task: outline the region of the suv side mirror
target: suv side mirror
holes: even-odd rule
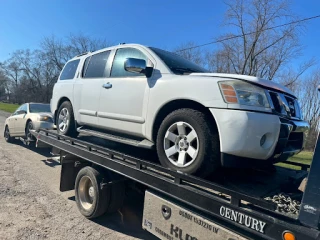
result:
[[[28,113],[24,110],[21,110],[17,111],[17,114],[26,114]]]
[[[145,77],[151,77],[153,68],[151,67],[147,67],[146,61],[142,59],[132,58],[127,58],[124,64],[124,67],[126,71],[131,72],[137,73],[141,73],[145,75],[147,76]]]
[[[132,58],[127,58],[124,65],[125,70],[129,72],[140,73],[144,73],[144,71],[146,68],[146,61],[142,59]]]

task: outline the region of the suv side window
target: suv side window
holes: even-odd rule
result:
[[[78,59],[76,60],[75,60],[68,62],[64,68],[62,74],[61,72],[60,80],[70,80],[74,78],[78,65],[80,60]]]
[[[111,72],[111,77],[121,77],[140,76],[144,76],[144,74],[140,73],[135,73],[129,72],[124,69],[124,65],[126,58],[131,58],[144,59],[147,63],[148,59],[142,52],[137,49],[133,48],[121,48],[119,49],[118,49],[114,58],[112,67]]]
[[[85,65],[88,64],[86,70],[84,65],[84,68],[83,71],[84,71],[83,76],[85,78],[101,78],[106,76],[106,72],[105,74],[106,69],[106,65],[108,58],[110,54],[110,51],[104,51],[106,52],[101,52],[91,56],[90,60],[87,58],[84,64]]]

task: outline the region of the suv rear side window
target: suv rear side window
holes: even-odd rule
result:
[[[90,60],[86,59],[85,64],[86,65],[88,65],[86,69],[84,65],[84,67],[83,72],[84,70],[83,77],[86,78],[101,78],[106,76],[105,72],[106,68],[106,64],[109,56],[110,55],[110,51],[106,51],[104,52],[98,53],[94,55],[92,55]],[[88,62],[89,60],[89,64]]]
[[[78,65],[80,60],[78,59],[76,60],[75,60],[68,62],[64,68],[62,74],[61,72],[60,80],[70,80],[74,78]]]
[[[91,56],[90,56],[86,58],[84,63],[81,76],[84,77],[85,75],[85,73],[87,69]]]
[[[124,69],[124,65],[126,58],[131,58],[144,59],[147,63],[148,59],[141,51],[140,51],[134,48],[121,48],[117,50],[113,63],[111,73],[111,77],[121,77],[140,76],[144,76],[144,74],[140,73],[135,73],[129,72]]]

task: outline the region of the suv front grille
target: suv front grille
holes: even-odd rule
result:
[[[278,93],[270,92],[269,92],[272,102],[274,106],[274,110],[278,113],[281,113],[282,111],[282,105],[281,107],[280,102],[278,98]]]
[[[296,119],[302,119],[301,112],[297,99],[294,98],[284,94],[275,92],[269,91],[270,96],[273,106],[274,111],[278,114],[289,118]]]

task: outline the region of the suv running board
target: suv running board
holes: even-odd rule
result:
[[[130,138],[121,137],[114,135],[106,133],[104,133],[89,129],[84,129],[81,127],[80,127],[76,130],[80,133],[82,133],[93,136],[98,137],[109,140],[138,147],[149,149],[153,149],[154,147],[154,143],[146,139],[142,140],[142,141],[130,139]]]

